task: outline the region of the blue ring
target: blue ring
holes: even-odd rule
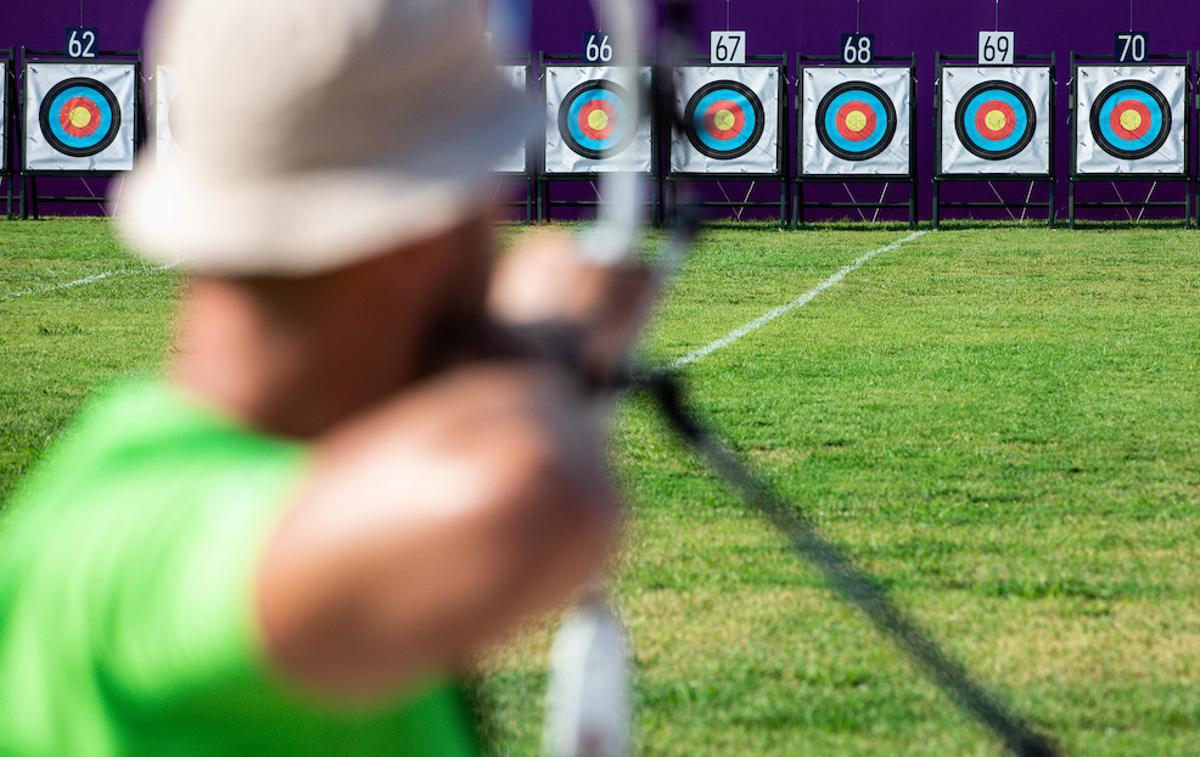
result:
[[[1158,102],[1148,94],[1141,90],[1129,88],[1116,91],[1102,104],[1099,115],[1099,123],[1100,131],[1109,142],[1120,149],[1130,151],[1141,150],[1152,144],[1162,130],[1163,124],[1162,112]],[[1119,102],[1132,99],[1146,105],[1151,117],[1151,124],[1144,138],[1132,140],[1122,137],[1113,130],[1111,124],[1111,115]]]

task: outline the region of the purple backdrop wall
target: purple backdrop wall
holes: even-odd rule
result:
[[[929,216],[929,179],[933,166],[933,92],[935,51],[970,55],[976,49],[978,30],[993,27],[994,0],[862,0],[861,30],[877,34],[877,54],[906,54],[919,53],[919,138],[918,160],[922,181],[922,216]],[[1000,28],[1016,30],[1018,52],[1035,53],[1057,52],[1060,58],[1058,175],[1067,174],[1067,56],[1069,52],[1112,53],[1114,31],[1129,28],[1129,0],[1000,0]],[[748,51],[753,54],[836,54],[840,32],[852,30],[855,22],[855,0],[733,0],[729,7],[732,27],[748,31]],[[79,0],[0,0],[0,47],[62,47],[64,27],[79,23]],[[1134,26],[1149,33],[1152,53],[1182,53],[1200,48],[1200,5],[1193,0],[1137,0]],[[533,49],[559,53],[578,53],[582,32],[593,27],[588,0],[534,0]],[[101,28],[104,48],[139,47],[148,0],[84,0],[84,21]],[[725,27],[726,0],[697,0],[700,49],[706,50],[708,29]],[[1059,206],[1066,204],[1066,179],[1060,179]],[[1155,197],[1165,199],[1181,196],[1173,186]],[[1096,186],[1091,193],[1106,193],[1111,200],[1111,189]]]

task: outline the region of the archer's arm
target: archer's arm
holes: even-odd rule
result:
[[[513,363],[458,369],[379,408],[320,441],[309,477],[269,542],[257,580],[259,616],[273,661],[287,675],[319,693],[356,698],[391,693],[420,676],[459,664],[509,631],[523,618],[559,603],[601,568],[615,539],[618,503],[605,466],[603,435],[574,383],[551,368]]]

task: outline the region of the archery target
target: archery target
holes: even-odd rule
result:
[[[509,173],[524,174],[526,170],[526,146],[523,141],[519,146],[515,148],[495,165],[493,171],[500,173]],[[503,79],[521,93],[525,93],[527,86],[527,72],[525,66],[517,65],[498,66],[500,73]]]
[[[1021,67],[946,67],[941,70],[941,164],[938,169],[940,175],[984,175],[989,174],[1048,175],[1051,167],[1050,70],[1044,67],[1025,66]]]
[[[684,131],[672,134],[671,167],[672,173],[774,175],[779,174],[778,133],[780,73],[777,67],[682,67],[675,70],[676,104],[683,117]]]
[[[1186,125],[1185,116],[1186,68],[1182,66],[1114,67],[1089,66],[1079,68],[1077,73],[1076,172],[1081,173],[1182,174],[1186,172]]]
[[[134,152],[136,71],[135,64],[28,63],[26,68],[25,169],[33,171],[123,171],[132,169]]]
[[[803,71],[802,158],[802,173],[806,175],[856,174],[865,175],[908,175],[910,171],[911,100],[910,96],[911,74],[907,68],[825,68],[809,67]]]
[[[622,171],[650,173],[652,166],[652,134],[650,121],[643,113],[638,123],[633,123],[634,114],[639,112],[636,94],[617,81],[613,68],[551,66],[546,68],[546,101],[548,120],[545,144],[545,169],[547,174],[571,174]],[[638,68],[641,86],[648,87],[650,68]]]
[[[171,66],[157,66],[155,74],[155,147],[156,159],[159,165],[163,164],[178,147],[173,126],[172,110],[176,94]]]

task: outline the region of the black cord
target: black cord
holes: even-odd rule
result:
[[[882,634],[889,637],[962,709],[994,733],[1015,754],[1025,757],[1052,757],[1058,753],[1049,740],[1033,731],[1015,714],[971,678],[970,673],[887,595],[877,582],[857,566],[845,551],[823,537],[812,523],[730,452],[687,406],[681,384],[673,374],[662,373],[620,381],[626,388],[643,390],[652,397],[673,429],[756,510],[787,538],[795,552],[822,572],[835,592],[862,611]]]

